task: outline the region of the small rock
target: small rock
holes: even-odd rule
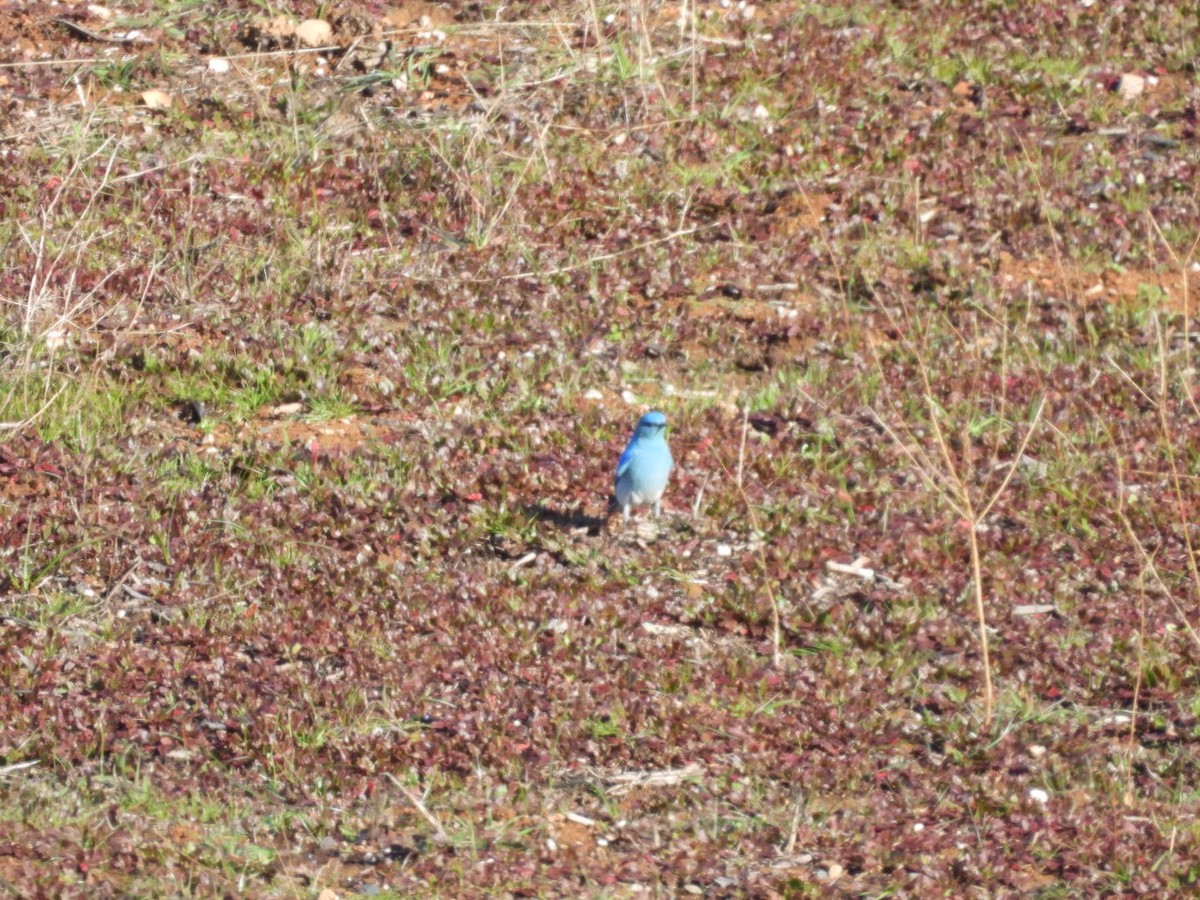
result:
[[[151,89],[143,92],[141,98],[144,104],[149,108],[155,110],[164,110],[169,109],[173,101],[172,95],[163,91],[155,89]]]
[[[1014,606],[1012,611],[1015,616],[1027,616],[1044,614],[1054,612],[1056,608],[1052,605],[1046,604],[1025,604]]]
[[[323,19],[308,19],[301,22],[295,29],[295,36],[302,45],[310,47],[317,47],[331,42],[333,33],[331,25]]]
[[[1145,90],[1146,82],[1145,78],[1139,75],[1132,73],[1124,73],[1119,78],[1117,83],[1116,90],[1123,100],[1129,101],[1134,99],[1141,95]]]
[[[221,57],[213,57],[209,59],[207,67],[208,71],[214,74],[224,74],[230,71],[231,64],[228,59]]]

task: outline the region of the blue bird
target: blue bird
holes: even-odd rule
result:
[[[616,502],[623,512],[623,520],[627,521],[632,506],[652,506],[656,518],[660,513],[660,502],[674,463],[665,436],[667,420],[662,412],[652,411],[643,415],[618,462],[615,477]]]

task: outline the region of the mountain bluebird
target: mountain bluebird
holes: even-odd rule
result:
[[[615,477],[615,492],[617,505],[621,508],[624,520],[628,520],[631,506],[653,506],[654,516],[659,516],[661,498],[666,486],[673,462],[665,437],[666,417],[662,412],[652,411],[643,415],[618,462]]]

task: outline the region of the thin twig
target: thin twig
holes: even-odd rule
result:
[[[789,831],[789,836],[784,848],[784,852],[787,856],[793,853],[796,845],[799,826],[807,804],[808,796],[803,790],[797,790],[792,819]]]
[[[29,760],[0,767],[0,777],[5,777],[16,772],[22,771],[39,765],[40,760]]]
[[[782,663],[782,630],[779,600],[772,586],[768,575],[769,569],[765,555],[764,541],[760,540],[757,547],[757,554],[763,579],[763,587],[770,603],[772,623],[772,661],[774,666],[779,667]],[[738,492],[743,502],[752,531],[756,535],[763,535],[755,509],[744,488],[743,479],[744,458],[748,427],[748,405],[743,410],[741,449],[735,483]],[[716,457],[718,463],[727,477],[731,474],[722,459]]]
[[[736,476],[736,486],[740,492],[743,487],[743,480],[746,444],[748,429],[748,416],[749,410],[748,405],[743,405],[743,419],[739,450],[738,465]]]
[[[980,521],[984,520],[1008,485],[1016,471],[1018,465],[1023,458],[1027,445],[1042,417],[1045,405],[1045,394],[1039,400],[1033,417],[1014,457],[1013,463],[1009,466],[1007,474],[980,513]]]
[[[1200,233],[1193,241],[1184,260],[1180,260],[1174,249],[1163,233],[1151,211],[1146,212],[1152,227],[1180,272],[1183,315],[1184,376],[1190,379],[1191,371],[1191,343],[1190,320],[1191,313],[1189,277],[1193,261],[1200,245]],[[1183,393],[1195,415],[1200,416],[1200,412],[1189,383]]]
[[[54,403],[70,384],[70,382],[64,382],[54,394],[37,411],[23,420],[18,422],[0,422],[0,430],[20,430],[28,426],[34,422]]]
[[[446,840],[449,836],[437,818],[427,808],[421,798],[412,791],[389,772],[383,773],[405,796],[414,807],[435,830],[436,836],[439,840]]]

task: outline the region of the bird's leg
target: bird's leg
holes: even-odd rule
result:
[[[653,512],[655,519],[659,518],[661,511],[661,500],[656,500],[653,505]]]

